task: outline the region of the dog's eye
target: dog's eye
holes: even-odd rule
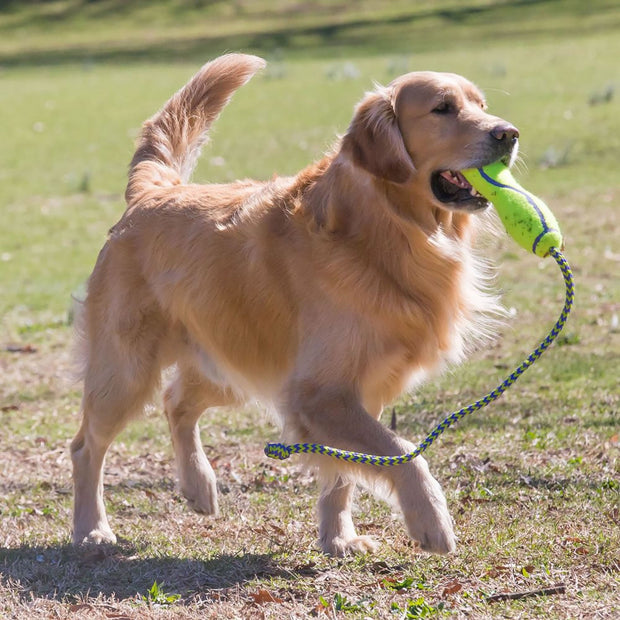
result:
[[[453,109],[453,107],[450,103],[446,101],[442,101],[440,104],[435,107],[432,111],[434,114],[446,114],[450,113]]]

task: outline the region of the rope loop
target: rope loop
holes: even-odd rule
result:
[[[265,454],[270,458],[284,460],[294,453],[305,453],[320,454],[333,457],[344,461],[382,466],[394,466],[409,462],[423,452],[449,427],[469,414],[479,410],[496,400],[521,377],[524,372],[546,351],[562,330],[568,318],[574,302],[574,283],[572,273],[569,265],[562,253],[553,246],[549,251],[558,264],[563,274],[566,289],[565,303],[559,318],[549,333],[530,355],[496,388],[474,403],[450,414],[434,428],[413,452],[397,456],[382,456],[351,452],[317,444],[302,443],[287,445],[280,443],[269,443],[265,448]]]

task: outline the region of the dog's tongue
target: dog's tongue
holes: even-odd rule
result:
[[[456,171],[457,172],[448,170],[441,173],[442,177],[452,184],[465,189],[470,189],[471,185],[460,172]]]

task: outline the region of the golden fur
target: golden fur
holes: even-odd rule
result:
[[[506,145],[506,123],[486,113],[481,92],[461,76],[426,72],[407,74],[365,96],[356,109],[351,126],[332,152],[294,177],[216,185],[191,185],[189,178],[210,126],[236,90],[265,64],[257,57],[230,53],[207,64],[144,126],[129,172],[126,211],[111,231],[90,278],[79,338],[84,380],[82,426],[71,444],[75,489],[74,542],[114,542],[103,504],[103,459],[111,441],[132,416],[140,412],[159,382],[162,369],[175,364],[175,376],[164,397],[182,491],[196,511],[217,513],[216,477],[202,449],[197,422],[204,409],[257,398],[277,410],[285,440],[318,442],[350,450],[393,456],[413,448],[378,422],[383,406],[448,362],[458,362],[472,345],[489,331],[489,316],[498,310],[496,299],[485,292],[481,269],[471,250],[479,215],[440,203],[430,189],[430,176],[437,170],[456,170],[493,161],[515,149]],[[357,535],[350,515],[355,479],[383,482],[400,508],[410,534],[424,550],[443,553],[453,550],[456,541],[444,496],[422,457],[396,469],[344,465],[321,456],[312,458],[324,485],[319,502],[320,545],[333,555],[373,549],[372,539]]]

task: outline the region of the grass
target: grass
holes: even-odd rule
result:
[[[0,617],[178,618],[427,617],[613,618],[618,614],[618,403],[617,374],[620,298],[615,212],[620,190],[614,171],[620,154],[620,120],[617,97],[620,11],[613,2],[377,2],[283,2],[161,2],[145,4],[56,0],[45,3],[5,3],[0,10],[0,116],[5,120],[0,155],[0,345],[0,541]],[[80,388],[70,382],[70,296],[84,284],[108,228],[120,215],[126,170],[138,126],[209,57],[226,49],[256,50],[272,59],[267,72],[240,91],[219,122],[195,178],[219,181],[292,173],[316,157],[347,127],[353,105],[374,80],[385,83],[398,73],[419,68],[458,71],[485,88],[492,110],[520,127],[525,165],[518,176],[525,186],[546,198],[562,224],[577,283],[577,304],[563,337],[499,402],[453,428],[428,452],[430,466],[446,490],[460,540],[458,553],[446,558],[418,556],[390,508],[361,492],[355,514],[361,533],[375,535],[383,543],[376,555],[339,560],[320,555],[316,543],[314,478],[296,462],[266,462],[261,448],[278,433],[260,411],[215,411],[203,420],[203,437],[219,480],[222,517],[214,520],[191,513],[176,491],[171,448],[159,402],[113,444],[106,467],[106,498],[118,546],[81,552],[70,547],[71,480],[67,444],[76,430]],[[399,433],[415,440],[451,410],[472,401],[496,385],[533,347],[553,322],[562,305],[562,282],[553,261],[535,259],[504,238],[488,242],[487,252],[500,264],[499,288],[515,315],[499,341],[467,363],[393,405]],[[565,591],[491,602],[489,595],[541,591],[562,583]]]

